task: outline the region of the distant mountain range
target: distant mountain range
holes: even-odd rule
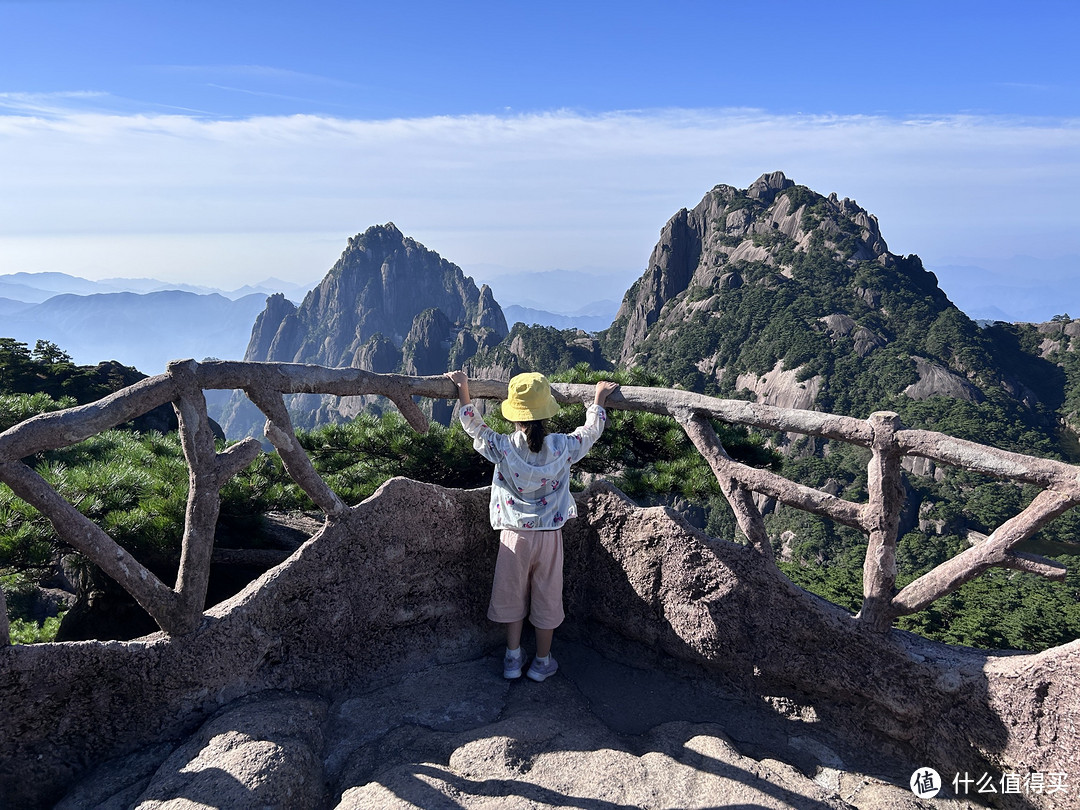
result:
[[[317,283],[300,284],[273,278],[232,290],[165,282],[157,279],[114,278],[95,281],[59,272],[23,273],[0,275],[0,337],[11,337],[32,347],[38,339],[51,340],[72,356],[76,363],[90,365],[113,359],[152,375],[161,372],[169,360],[185,357],[239,359],[244,356],[254,323],[268,296],[277,295],[298,304]],[[591,303],[575,313],[557,313],[517,306],[506,308],[508,324],[522,323],[597,331],[609,326],[619,305],[614,300]]]
[[[944,264],[927,267],[943,279],[948,279],[949,295],[970,318],[984,320],[1036,323],[1048,321],[1052,316],[1071,313],[1075,317],[1080,311],[1080,286],[1077,282],[1080,271],[1080,257],[1062,257],[1056,260],[1042,260],[1018,255],[991,263],[981,259],[982,264]]]
[[[11,337],[32,347],[40,338],[54,342],[70,355],[77,364],[92,365],[112,359],[150,374],[161,373],[170,359],[217,357],[223,359],[241,359],[255,318],[268,295],[277,293],[300,298],[309,286],[273,279],[229,291],[183,284],[170,284],[153,278],[115,278],[96,281],[57,272],[33,273],[0,274],[0,337]]]
[[[231,300],[220,294],[199,294],[176,290],[139,294],[126,292],[85,295],[61,294],[3,315],[0,336],[13,338],[32,347],[40,339],[52,341],[69,354],[76,363],[89,366],[107,360],[115,360],[151,375],[162,372],[169,360],[191,357],[200,360],[210,356],[226,359],[241,359],[254,319],[264,306],[266,295],[258,293]]]
[[[59,272],[21,273],[0,275],[0,297],[26,303],[41,303],[58,294],[86,295],[116,293],[124,292],[142,294],[166,291],[182,291],[200,295],[216,294],[232,300],[255,294],[268,295],[280,292],[290,299],[299,300],[314,284],[289,282],[274,278],[269,278],[261,282],[231,290],[179,283],[172,283],[150,278],[114,278],[98,280],[91,280]]]
[[[585,308],[569,313],[556,313],[544,310],[515,305],[510,305],[502,308],[508,324],[521,323],[527,325],[537,324],[562,329],[579,329],[589,332],[597,332],[605,329],[612,323],[619,307],[619,301],[599,301],[589,304]]]

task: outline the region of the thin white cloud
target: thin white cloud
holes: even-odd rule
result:
[[[71,258],[71,239],[91,234],[102,252],[95,264],[109,263],[108,244],[169,234],[170,262],[183,266],[184,243],[192,246],[188,282],[230,277],[237,285],[270,275],[311,277],[325,271],[326,238],[344,237],[388,220],[461,266],[489,264],[528,270],[589,267],[639,274],[661,226],[679,207],[691,207],[717,182],[744,188],[763,172],[778,170],[815,190],[850,197],[877,215],[892,250],[932,257],[1080,253],[1072,195],[1080,180],[1080,121],[978,117],[780,116],[757,110],[646,110],[587,115],[572,111],[366,121],[305,115],[220,121],[185,115],[60,114],[53,108],[0,118],[0,271],[58,269]],[[273,234],[276,245],[289,234],[318,247],[319,266],[297,271],[303,251],[263,252],[251,245],[259,234]],[[107,275],[148,275],[145,268],[109,267]],[[274,253],[288,254],[289,267],[274,265]],[[112,254],[137,262],[130,247]],[[201,238],[215,250],[195,249]],[[64,248],[49,252],[49,240]]]
[[[50,117],[70,116],[74,102],[90,102],[98,104],[109,97],[107,93],[95,91],[65,91],[50,93],[5,92],[0,92],[0,110],[7,110],[16,114],[44,115]]]
[[[214,83],[207,83],[206,86],[227,92],[266,98],[291,101],[298,101],[306,103],[313,103],[315,100],[306,97],[284,94],[277,92],[257,90],[248,88],[235,87]],[[319,102],[326,106],[333,107],[345,107],[346,105],[336,102]]]
[[[178,74],[200,76],[231,76],[262,80],[267,79],[281,82],[304,83],[316,84],[341,88],[357,87],[354,82],[328,76],[270,66],[253,64],[219,64],[215,65],[155,65],[156,70]]]
[[[209,116],[207,111],[158,103],[147,104],[143,101],[121,97],[103,91],[63,91],[46,93],[0,92],[0,117],[6,110],[8,115],[39,117],[52,120],[64,120],[79,114],[94,116],[110,115],[114,116],[143,115],[148,108],[157,112],[166,111],[170,114]]]

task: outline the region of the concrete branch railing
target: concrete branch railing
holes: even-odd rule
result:
[[[626,386],[608,399],[609,408],[669,415],[676,420],[711,467],[744,535],[766,565],[775,565],[763,518],[750,493],[757,493],[862,531],[869,540],[864,567],[864,602],[856,620],[882,632],[899,616],[917,612],[992,566],[1016,568],[1061,581],[1066,570],[1053,561],[1013,551],[1018,544],[1080,501],[1080,468],[1065,463],[1008,452],[934,432],[904,429],[896,413],[874,413],[868,420],[710,397],[685,391]],[[412,377],[294,364],[186,360],[171,363],[164,374],[144,380],[97,402],[33,417],[0,434],[0,480],[49,519],[60,537],[122,585],[168,634],[183,634],[197,628],[203,612],[222,486],[261,453],[260,443],[249,438],[217,453],[202,391],[241,389],[266,417],[265,435],[278,452],[289,475],[332,521],[348,508],[317,473],[296,437],[283,397],[290,394],[381,395],[392,400],[415,431],[426,432],[429,422],[412,397],[456,399],[456,387],[445,377]],[[165,584],[61,496],[25,460],[47,451],[71,446],[171,401],[178,415],[181,443],[189,468],[189,490],[179,569],[174,587]],[[904,456],[916,456],[1007,480],[1038,485],[1044,490],[1020,513],[963,552],[897,591],[895,556],[903,497],[901,462]],[[711,427],[711,419],[760,429],[809,435],[855,444],[870,450],[867,503],[854,503],[732,460]],[[593,385],[554,384],[554,395],[562,404],[591,401]],[[471,380],[473,398],[504,399],[506,382]],[[0,645],[8,643],[6,611],[0,589]]]

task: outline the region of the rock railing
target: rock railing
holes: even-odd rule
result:
[[[623,387],[607,401],[610,408],[650,412],[675,417],[710,466],[734,512],[740,528],[765,565],[775,565],[762,516],[750,494],[755,492],[862,531],[869,539],[864,568],[864,601],[856,620],[877,631],[887,631],[897,617],[917,612],[992,566],[1011,567],[1062,581],[1066,570],[1054,561],[1014,551],[1015,546],[1080,501],[1080,466],[1009,452],[929,431],[905,429],[895,413],[879,411],[866,420],[818,412],[775,407],[668,389]],[[283,399],[287,394],[382,395],[394,402],[413,429],[426,432],[429,422],[412,397],[456,398],[456,387],[446,378],[376,374],[358,369],[288,364],[190,360],[171,363],[164,374],[146,379],[97,402],[33,417],[0,434],[0,480],[49,519],[59,536],[122,585],[168,635],[184,634],[198,627],[204,607],[222,486],[262,452],[258,441],[248,438],[217,453],[203,390],[241,389],[267,418],[265,435],[278,452],[288,473],[330,520],[345,513],[347,507],[318,474],[297,439]],[[74,444],[171,401],[178,415],[182,448],[189,467],[189,491],[179,570],[174,588],[166,585],[56,491],[22,459]],[[902,457],[915,456],[1044,489],[1027,508],[966,550],[897,591],[895,555],[904,492],[901,480]],[[851,443],[870,450],[867,503],[854,503],[730,459],[708,420],[712,419],[767,430],[808,435]],[[562,404],[590,401],[594,386],[555,383],[553,393]],[[504,399],[507,383],[477,379],[469,384],[473,398]],[[9,643],[6,612],[0,588],[0,646]]]

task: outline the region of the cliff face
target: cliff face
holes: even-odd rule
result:
[[[288,347],[296,345],[300,342],[299,323],[296,315],[297,307],[282,294],[278,293],[267,298],[265,309],[257,316],[244,358],[266,358],[279,356],[288,353]]]
[[[1034,330],[1037,335],[1039,356],[1052,363],[1063,372],[1064,382],[1064,401],[1058,412],[1061,416],[1062,424],[1072,432],[1073,436],[1080,436],[1080,320],[1063,316],[1048,323],[1024,327],[1028,330]]]
[[[466,364],[478,351],[497,345],[509,332],[501,309],[486,284],[479,289],[459,268],[404,234],[391,222],[350,238],[344,252],[319,285],[297,307],[280,295],[271,296],[256,320],[245,356],[245,360],[308,363],[337,367],[354,367],[381,373],[435,375]],[[299,395],[288,398],[288,403],[295,425],[309,429],[325,423],[351,419],[366,408],[379,405],[369,398]],[[221,420],[228,436],[258,435],[264,417],[239,393],[229,401]],[[449,417],[449,407],[436,403],[432,417],[444,423]]]
[[[370,339],[380,334],[400,349],[417,326],[416,319],[430,309],[440,311],[449,329],[471,332],[477,342],[503,339],[508,331],[503,313],[486,286],[481,289],[456,266],[402,233],[392,223],[374,227],[348,240],[348,247],[317,288],[311,291],[298,308],[292,308],[280,295],[272,297],[255,325],[245,360],[316,363],[335,367],[352,366],[369,357],[364,348]]]
[[[876,218],[847,198],[840,201],[834,193],[826,198],[796,184],[779,171],[764,175],[743,192],[728,185],[716,185],[693,210],[681,209],[661,230],[660,238],[649,259],[648,269],[625,296],[609,337],[618,339],[609,346],[621,364],[632,364],[643,342],[659,322],[674,323],[691,311],[687,301],[678,307],[675,301],[692,287],[718,292],[742,287],[746,279],[738,272],[749,264],[760,264],[789,279],[793,276],[795,254],[805,254],[817,243],[814,236],[836,260],[848,264],[871,260],[887,267],[895,262],[880,234]]]
[[[940,396],[975,403],[995,398],[1026,410],[1033,423],[1046,417],[1038,414],[1033,370],[1020,363],[1003,363],[1000,345],[953,305],[916,256],[902,257],[889,252],[875,217],[849,198],[823,196],[773,171],[742,190],[718,184],[692,209],[678,211],[664,227],[644,273],[626,294],[616,319],[604,336],[605,353],[619,364],[661,373],[680,386],[721,396],[740,396],[768,404],[821,409],[862,416],[879,407],[897,408],[896,395],[914,401]]]

